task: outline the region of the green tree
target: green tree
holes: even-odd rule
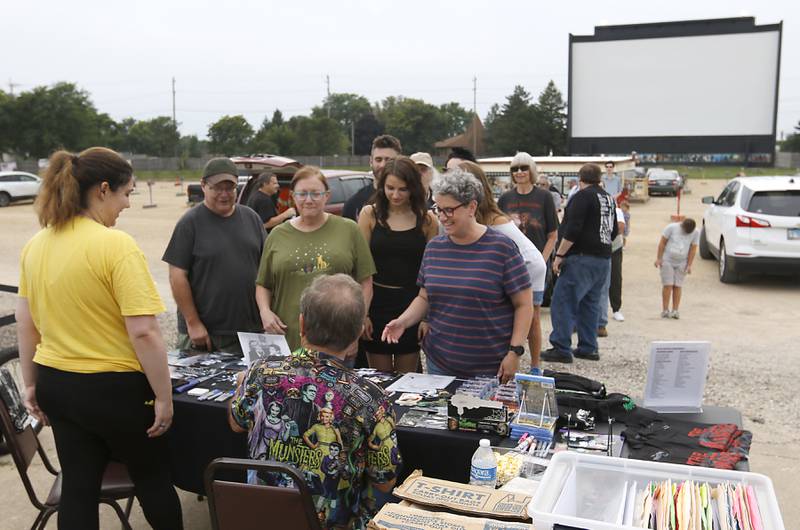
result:
[[[538,136],[546,154],[551,151],[555,155],[566,154],[567,136],[567,123],[566,104],[561,93],[552,80],[551,80],[539,96],[536,104],[539,119]]]
[[[256,153],[260,153],[287,154],[285,150],[281,151],[279,144],[275,142],[274,136],[285,136],[286,130],[280,131],[278,130],[284,128],[284,121],[283,116],[280,110],[276,109],[273,114],[272,119],[265,117],[259,129],[255,134],[251,143],[251,152]],[[281,146],[287,147],[291,146],[292,140],[281,142]]]
[[[13,106],[14,100],[4,91],[0,90],[0,155],[6,152],[10,152],[13,148],[12,134],[13,126]]]
[[[536,106],[531,103],[531,95],[521,86],[516,86],[504,105],[497,111],[493,108],[494,113],[489,120],[487,117],[487,148],[490,153],[497,155],[512,155],[519,151],[526,151],[532,154],[540,153],[543,149],[538,139],[539,133],[537,123],[540,118]]]
[[[464,132],[472,119],[473,113],[466,109],[456,102],[451,102],[438,106],[443,117],[445,126],[444,135],[442,138],[455,136]]]
[[[179,149],[179,155],[182,159],[191,158],[197,158],[203,156],[204,152],[207,147],[207,142],[202,141],[195,135],[180,136],[178,151]]]
[[[229,116],[227,114],[209,126],[208,134],[209,142],[209,149],[211,153],[222,154],[226,156],[230,156],[243,154],[247,151],[254,134],[253,128],[242,115]]]
[[[790,135],[781,143],[780,150],[786,152],[800,152],[800,120],[795,127],[795,133]]]
[[[364,115],[356,121],[354,131],[354,154],[359,155],[367,155],[371,154],[371,149],[373,138],[385,133],[385,126],[378,119],[373,112]]]
[[[135,152],[155,156],[167,157],[168,156],[175,156],[180,136],[173,122],[171,117],[163,116],[148,120],[138,121],[131,126],[128,132],[129,140]]]
[[[311,118],[325,118],[329,117],[337,122],[341,128],[343,132],[349,136],[351,124],[353,124],[364,115],[372,112],[371,103],[364,97],[356,94],[348,93],[334,93],[325,98],[321,106],[316,106],[312,109]]]
[[[113,149],[124,152],[135,152],[135,147],[132,137],[130,135],[130,130],[137,122],[134,118],[128,117],[118,122],[114,122],[107,145]]]
[[[292,155],[329,155],[346,153],[348,145],[348,141],[337,122],[331,118],[323,117],[317,117],[295,116],[289,120],[288,126],[294,135],[294,141],[291,152]]]
[[[385,132],[395,136],[400,140],[406,153],[412,153],[418,151],[431,151],[434,143],[446,136],[446,121],[440,109],[433,105],[418,99],[390,96],[381,103],[378,117],[385,125]]]
[[[276,109],[273,114],[272,118],[270,122],[270,126],[274,126],[276,127],[281,126],[285,124],[285,120],[282,113],[279,109]]]
[[[97,112],[87,92],[78,88],[75,84],[62,82],[49,87],[42,86],[20,94],[13,102],[12,109],[13,151],[24,157],[44,158],[57,148],[65,148],[76,152],[91,146],[99,140]]]

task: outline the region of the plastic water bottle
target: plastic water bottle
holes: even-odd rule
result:
[[[481,439],[478,448],[472,456],[470,474],[470,484],[473,485],[495,488],[497,479],[497,463],[488,439]]]

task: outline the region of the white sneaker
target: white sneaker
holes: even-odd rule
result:
[[[680,317],[679,313],[677,310],[673,310],[670,314],[670,317],[673,319],[679,319]]]
[[[615,312],[614,311],[612,318],[616,321],[621,322],[625,321],[625,318],[623,314],[619,311]]]
[[[671,314],[672,313],[668,310],[665,310],[661,312],[661,318],[670,318]]]

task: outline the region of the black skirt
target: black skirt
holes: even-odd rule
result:
[[[392,344],[382,341],[381,336],[387,323],[396,318],[406,310],[419,292],[419,288],[390,288],[374,285],[372,302],[368,313],[373,326],[372,341],[361,340],[361,345],[370,354],[389,354],[393,355],[419,352],[420,345],[417,339],[418,325],[413,326],[405,330],[398,343]]]

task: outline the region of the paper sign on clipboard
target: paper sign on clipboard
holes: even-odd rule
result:
[[[644,399],[642,405],[658,412],[691,413],[702,413],[703,396],[709,361],[711,343],[707,341],[656,341],[651,343],[650,355]]]

